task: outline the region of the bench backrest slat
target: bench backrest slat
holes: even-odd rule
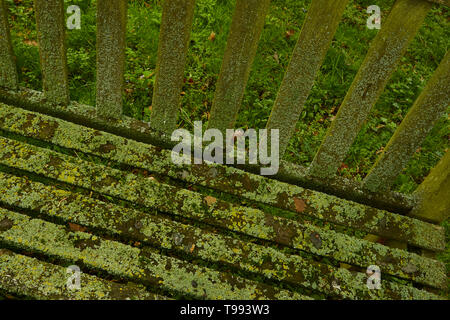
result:
[[[425,88],[422,92],[393,136],[369,173],[364,180],[364,186],[371,191],[382,191],[390,188],[396,178],[407,164],[411,157],[424,140],[435,124],[445,112],[450,104],[450,97],[448,93],[450,89],[450,52],[447,53]]]
[[[0,243],[19,248],[28,234],[25,249],[31,254],[73,261],[83,257],[84,243],[72,240],[72,223],[79,223],[88,238],[96,231],[113,236],[113,240],[95,238],[94,248],[113,248],[118,260],[125,255],[134,257],[131,262],[140,268],[131,279],[153,291],[157,286],[171,294],[188,293],[197,298],[255,298],[254,290],[264,292],[263,298],[304,298],[315,297],[421,299],[435,298],[426,290],[445,289],[445,265],[436,259],[435,254],[445,249],[445,230],[439,225],[450,214],[450,152],[445,155],[412,195],[396,193],[390,189],[396,178],[450,104],[450,52],[447,53],[364,180],[360,182],[343,179],[336,172],[434,2],[448,5],[449,0],[397,0],[373,42],[341,105],[338,113],[309,168],[281,160],[279,173],[271,179],[260,175],[260,165],[230,166],[206,163],[180,165],[173,162],[171,149],[175,143],[169,139],[177,124],[190,35],[194,17],[195,0],[163,0],[151,119],[149,123],[123,115],[123,102],[127,25],[127,0],[97,0],[97,58],[96,107],[70,101],[65,40],[64,0],[34,0],[43,82],[42,92],[20,88],[5,3],[0,0],[0,129],[0,190],[0,202],[9,209],[0,209],[6,229],[0,231]],[[300,115],[347,6],[348,0],[312,0],[266,127],[280,130],[280,153],[282,157],[293,134]],[[207,127],[223,130],[234,129],[271,0],[237,0]],[[383,267],[383,290],[376,294],[364,282],[368,265]],[[100,260],[91,260],[83,265],[91,270],[102,264],[101,271],[116,277],[129,276],[104,263],[110,257],[99,249]],[[173,277],[174,272],[186,275],[193,273],[204,275],[194,282],[189,279],[182,283]],[[50,233],[58,235],[58,241],[42,249]],[[228,268],[232,278],[222,276],[222,264]],[[281,290],[275,282],[289,283],[289,290]],[[259,276],[270,279],[270,285],[260,283]],[[34,221],[45,227],[33,232]],[[195,261],[185,258],[184,250],[188,250]],[[164,270],[155,283],[154,271]],[[217,291],[206,293],[212,283]],[[134,242],[134,246],[125,246],[124,240]],[[28,219],[39,212],[39,220]],[[34,181],[39,175],[46,184]],[[233,275],[235,269],[240,269],[239,276]]]
[[[257,49],[258,44],[264,25],[266,15],[270,5],[270,0],[237,0],[235,10],[233,15],[231,29],[229,34],[221,69],[217,84],[209,121],[209,128],[216,128],[223,132],[227,129],[233,128],[240,107],[251,68]]]
[[[298,40],[280,88],[274,105],[266,127],[267,130],[275,129],[279,129],[279,154],[282,156],[294,132],[297,123],[309,93],[314,83],[315,76],[319,69],[326,54],[340,21],[348,0],[313,0],[309,9]]]
[[[35,0],[35,5],[36,21],[42,74],[43,91],[47,99],[58,104],[68,104],[69,100],[69,91],[65,41],[64,6],[63,0]]]
[[[102,116],[119,117],[122,115],[122,96],[124,77],[126,38],[127,2],[122,0],[97,0],[97,73],[96,104],[97,110]]]
[[[412,39],[419,29],[433,2],[448,5],[448,1],[398,0],[371,45],[365,59],[352,84],[329,130],[305,176],[309,179],[328,179],[336,173],[358,133]],[[348,0],[331,1],[327,0],[313,0],[266,127],[280,130],[280,155],[285,150],[318,70],[336,30]],[[270,0],[237,0],[227,44],[218,81],[208,126],[222,130],[233,127],[237,116],[266,16],[270,6]],[[158,58],[150,124],[143,123],[137,127],[156,129],[152,134],[163,133],[164,139],[168,138],[176,127],[186,58],[194,13],[195,0],[164,1],[158,52]],[[423,92],[362,185],[368,194],[386,192],[415,149],[425,137],[448,100],[448,54]],[[97,0],[97,110],[99,115],[124,119],[122,112],[122,98],[126,37],[127,0]],[[35,5],[39,45],[43,78],[43,90],[46,104],[51,103],[72,109],[69,103],[66,54],[64,40],[64,4],[62,0],[36,0]],[[17,89],[17,75],[10,38],[4,0],[0,4],[0,73],[0,86],[6,89]],[[406,135],[415,137],[411,143],[400,147]],[[428,119],[425,124],[422,120],[424,111]],[[410,133],[420,126],[423,131]],[[402,158],[392,166],[392,159]],[[435,98],[435,91],[441,98]]]
[[[155,85],[153,93],[152,108],[151,127],[169,135],[176,129],[185,65],[194,12],[195,0],[175,0],[163,2],[163,11],[159,37],[158,56]]]
[[[450,152],[446,152],[443,157],[426,178],[419,186],[414,193],[418,203],[411,212],[411,216],[436,223],[440,223],[449,218],[450,214]]]
[[[6,87],[12,89],[18,89],[18,77],[15,63],[14,58],[9,29],[8,16],[7,11],[4,0],[0,0],[0,86]]]
[[[321,177],[333,176],[337,171],[358,134],[377,99],[381,94],[390,77],[414,36],[420,27],[432,4],[428,2],[419,0],[398,0],[394,5],[388,17],[370,47],[365,59],[356,76],[341,106],[335,119],[332,123],[309,169],[310,174]]]

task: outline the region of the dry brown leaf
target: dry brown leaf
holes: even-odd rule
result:
[[[306,207],[306,206],[305,202],[301,199],[299,199],[295,197],[294,196],[294,201],[296,209],[296,211],[300,213],[304,211]]]
[[[31,46],[37,47],[38,46],[38,42],[34,40],[24,40],[24,42],[23,40],[24,44]]]
[[[74,223],[70,223],[70,221],[68,224],[71,231],[77,231],[82,232],[86,231],[86,228]]]
[[[295,30],[291,29],[287,31],[286,31],[285,35],[288,40],[292,35],[296,34],[295,33]]]
[[[204,198],[207,204],[210,205],[214,204],[217,200],[215,197],[209,196],[207,196]]]

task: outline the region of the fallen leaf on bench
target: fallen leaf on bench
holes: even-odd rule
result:
[[[210,205],[214,204],[217,200],[215,197],[209,196],[207,196],[204,198],[208,205]]]
[[[303,212],[305,210],[306,206],[305,202],[301,199],[299,199],[295,197],[294,196],[294,201],[297,213],[298,212]]]
[[[69,227],[71,231],[78,231],[82,232],[86,231],[86,228],[81,226],[77,224],[72,223],[68,223]]]

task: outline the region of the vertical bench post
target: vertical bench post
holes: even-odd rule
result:
[[[442,61],[425,88],[420,95],[390,140],[383,152],[374,165],[364,180],[363,184],[366,189],[373,191],[383,191],[389,189],[416,150],[420,146],[439,118],[444,114],[450,103],[450,51],[448,51]]]
[[[309,168],[309,175],[326,178],[334,175],[341,164],[375,103],[382,92],[390,77],[407,48],[410,42],[416,34],[432,5],[429,1],[418,0],[397,0],[388,17],[370,47],[365,59],[354,80],[342,104],[339,109],[338,113]]]
[[[46,98],[50,101],[57,104],[69,104],[68,74],[66,57],[65,34],[64,11],[64,5],[63,0],[35,0],[35,8],[41,67],[43,80],[43,91]]]
[[[96,107],[99,115],[107,117],[117,118],[122,115],[122,95],[124,79],[125,60],[126,38],[127,4],[127,0],[97,0],[97,71],[96,94]]]
[[[305,102],[313,85],[316,74],[320,67],[340,21],[348,0],[313,0],[310,6],[297,43],[292,56],[266,127],[270,131],[272,129],[278,129],[280,138],[279,145],[279,153],[282,157],[294,131]]]
[[[233,128],[238,113],[252,65],[257,49],[257,45],[264,25],[266,14],[270,5],[270,0],[237,0],[236,7],[233,16],[231,30],[229,35],[215,94],[209,122],[209,128],[215,128],[225,132],[226,129]]]
[[[16,66],[11,41],[9,29],[8,17],[6,5],[4,0],[0,0],[0,86],[11,89],[18,89],[18,79]]]
[[[163,2],[163,12],[159,38],[158,55],[155,84],[152,101],[151,127],[170,136],[172,132],[176,127],[182,87],[185,64],[193,18],[195,5],[195,0],[171,0]]]

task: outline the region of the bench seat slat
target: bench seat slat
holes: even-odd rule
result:
[[[166,250],[189,251],[192,255],[208,261],[222,263],[270,278],[309,288],[314,284],[316,290],[325,294],[346,299],[428,299],[432,297],[427,292],[385,281],[383,283],[383,290],[368,290],[364,280],[368,277],[364,273],[354,272],[320,263],[294,255],[286,254],[273,248],[239,240],[206,231],[199,228],[178,223],[162,217],[133,209],[123,207],[71,192],[62,190],[23,178],[0,173],[0,195],[0,202],[12,207],[13,206],[72,223],[76,223],[89,228],[102,230],[106,233],[129,238],[147,244],[156,245]],[[135,227],[130,230],[129,225],[142,225],[142,228]],[[332,284],[340,283],[340,290]],[[190,252],[193,245],[195,249]]]
[[[171,292],[180,293],[200,299],[290,299],[301,300],[310,298],[297,293],[259,283],[226,273],[215,271],[205,267],[201,267],[170,257],[161,255],[149,247],[137,248],[114,241],[103,239],[94,235],[78,231],[74,232],[68,231],[66,227],[41,220],[31,218],[22,214],[0,208],[0,220],[8,222],[8,227],[0,229],[0,243],[41,254],[50,257],[54,257],[73,263],[81,261],[85,267],[94,270],[101,270],[111,275],[142,284],[161,288]]]
[[[154,294],[145,290],[144,286],[133,284],[121,284],[105,280],[82,272],[80,276],[80,290],[69,290],[66,286],[68,275],[65,268],[12,252],[12,251],[4,249],[0,249],[0,289],[13,294],[34,299],[69,300],[99,300],[164,300],[169,299],[163,296]]]
[[[217,199],[211,200],[208,196],[162,183],[133,174],[65,155],[52,151],[5,138],[0,138],[0,164],[40,175],[134,203],[149,208],[195,220],[265,240],[272,241],[321,256],[330,257],[345,263],[366,267],[373,264],[383,266],[384,272],[420,283],[438,287],[444,286],[446,277],[443,263],[400,250],[345,235],[269,214],[257,209],[241,206]]]
[[[53,143],[62,147],[71,148],[87,153],[96,155],[109,159],[192,183],[208,187],[231,194],[293,212],[299,217],[306,215],[394,239],[407,242],[416,246],[432,250],[442,250],[445,246],[445,236],[442,228],[425,222],[356,203],[329,195],[269,179],[233,168],[216,165],[177,166],[171,162],[170,151],[157,148],[150,145],[141,143],[43,115],[8,106],[0,103],[0,129]],[[105,150],[99,147],[103,145],[108,146]],[[52,133],[48,133],[48,128],[52,128]]]
[[[98,115],[94,107],[73,101],[67,106],[54,104],[46,100],[41,92],[21,87],[17,91],[0,88],[0,102],[53,116],[88,127],[103,131],[145,143],[168,149],[173,148],[176,143],[170,141],[170,137],[151,129],[149,123],[125,116],[119,119],[106,118]],[[362,188],[359,182],[339,176],[320,178],[308,175],[305,167],[281,159],[279,172],[272,178],[291,184],[302,186],[334,195],[341,198],[375,207],[381,209],[403,214],[407,214],[415,204],[414,198],[409,195],[392,191],[388,191],[381,193],[374,193]],[[242,170],[259,175],[259,167],[248,166],[238,167]],[[234,181],[231,176],[229,181]]]

